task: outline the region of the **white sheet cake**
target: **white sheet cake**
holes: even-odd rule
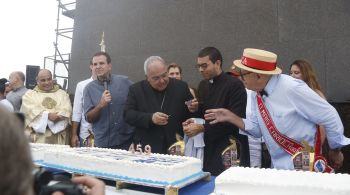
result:
[[[47,166],[56,168],[60,168],[74,172],[81,173],[119,180],[119,179],[137,182],[142,182],[151,184],[168,185],[175,185],[197,176],[203,174],[202,169],[201,161],[198,159],[190,157],[183,157],[170,155],[134,153],[122,150],[107,149],[101,148],[60,148],[60,147],[55,150],[50,149],[50,151],[44,153],[43,159],[43,163]]]
[[[212,194],[219,195],[280,195],[350,195],[350,187],[349,183],[350,179],[350,175],[346,174],[336,174],[320,173],[301,171],[266,169],[252,168],[232,167],[218,176],[215,181],[215,192]]]

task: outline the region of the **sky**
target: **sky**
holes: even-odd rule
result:
[[[58,0],[6,0],[1,2],[0,21],[1,30],[0,31],[0,55],[2,60],[0,62],[0,78],[7,78],[12,71],[21,71],[25,73],[26,65],[35,65],[43,67],[44,65],[44,56],[53,56],[55,52],[53,42],[55,42],[56,36],[55,30],[57,24]],[[58,44],[61,53],[70,53],[70,48],[71,40],[60,36]],[[73,27],[73,20],[64,16],[60,16],[60,24],[59,28]],[[48,61],[48,65],[47,68],[52,69],[53,62]],[[75,0],[66,1],[64,0],[61,2],[66,3],[74,1]]]

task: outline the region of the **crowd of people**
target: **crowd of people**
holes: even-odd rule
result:
[[[295,60],[290,67],[290,75],[281,74],[282,70],[277,65],[277,55],[271,52],[257,49],[244,49],[242,58],[233,62],[232,70],[227,73],[223,69],[223,57],[216,47],[206,47],[198,52],[196,68],[203,78],[196,90],[190,87],[183,79],[181,66],[175,63],[168,64],[160,56],[149,56],[144,63],[144,72],[146,79],[134,83],[127,76],[112,74],[112,60],[107,52],[98,52],[92,56],[89,66],[92,76],[77,84],[73,106],[66,91],[54,82],[52,73],[45,69],[40,70],[37,76],[37,86],[33,89],[25,89],[25,75],[17,70],[9,75],[9,80],[0,78],[0,87],[1,125],[7,127],[20,139],[13,141],[5,138],[3,130],[0,142],[3,148],[10,148],[15,144],[18,152],[28,154],[20,157],[25,165],[21,165],[27,172],[17,173],[30,178],[31,161],[28,145],[24,138],[24,134],[34,143],[69,144],[74,147],[98,147],[128,150],[136,145],[151,146],[152,152],[166,154],[170,146],[176,142],[176,135],[202,139],[203,147],[203,170],[209,172],[213,175],[218,175],[225,170],[222,153],[231,143],[232,136],[239,144],[239,166],[284,169],[294,169],[293,157],[304,148],[300,143],[305,141],[314,147],[319,125],[321,142],[328,151],[325,155],[333,168],[339,169],[342,165],[344,157],[340,149],[344,146],[350,144],[350,140],[344,136],[344,129],[338,113],[327,101],[318,83],[312,66],[306,60]],[[25,117],[25,132],[22,136],[18,129],[23,129],[15,124],[8,112],[22,112]],[[195,119],[206,119],[201,123],[197,123]],[[20,177],[15,171],[12,177]],[[23,183],[23,189],[27,189],[27,183]],[[19,159],[8,159],[15,161]]]

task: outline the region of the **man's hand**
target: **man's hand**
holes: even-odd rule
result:
[[[166,125],[168,123],[169,115],[166,114],[161,112],[155,112],[152,116],[152,122],[157,125]]]
[[[72,178],[72,182],[76,183],[77,184],[81,184],[89,188],[87,192],[87,195],[105,195],[105,183],[100,180],[93,177],[87,176],[80,176]],[[63,193],[57,191],[52,194],[53,195],[63,195]]]
[[[183,127],[188,125],[192,123],[194,123],[194,119],[190,118],[191,119],[188,119],[182,123],[182,125]]]
[[[332,167],[336,170],[340,169],[343,165],[344,157],[342,152],[340,151],[342,150],[336,150],[330,149],[328,154],[330,162],[331,167]]]
[[[72,178],[72,180],[74,183],[81,184],[88,187],[89,189],[87,193],[87,195],[104,195],[105,193],[105,186],[104,182],[96,178],[87,176],[82,176],[80,177],[76,177]]]
[[[71,146],[74,147],[78,147],[79,145],[79,139],[78,135],[72,135],[71,140]]]
[[[102,94],[101,98],[98,104],[89,111],[86,114],[87,121],[90,123],[94,123],[95,122],[99,119],[101,110],[105,107],[112,101],[112,97],[109,90],[105,90]]]
[[[189,111],[193,113],[194,112],[198,111],[198,101],[195,97],[194,99],[187,101],[185,103],[187,106]]]
[[[234,116],[232,112],[228,110],[223,108],[218,108],[220,109],[214,109],[206,110],[206,114],[204,115],[205,119],[206,120],[211,121],[210,124],[213,124],[221,122],[230,122],[231,118]]]
[[[112,98],[109,90],[105,90],[103,93],[99,103],[102,108],[105,107],[111,102]]]
[[[186,120],[186,121],[182,123],[183,127],[184,135],[185,133],[188,137],[192,137],[204,131],[204,126],[201,124],[195,124],[193,119],[190,119]]]
[[[63,118],[63,117],[59,115],[56,113],[49,113],[48,115],[48,119],[53,122],[57,122],[64,119]]]

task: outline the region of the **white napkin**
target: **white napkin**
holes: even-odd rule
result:
[[[39,115],[28,125],[32,127],[34,131],[38,133],[43,133],[41,134],[45,133],[47,125],[48,119],[48,113],[47,111],[43,111],[45,112],[41,112],[43,113]]]

